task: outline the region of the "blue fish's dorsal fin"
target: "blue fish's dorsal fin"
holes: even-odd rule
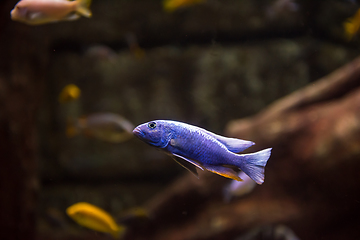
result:
[[[199,128],[202,131],[210,135],[220,142],[230,151],[236,153],[243,151],[248,148],[254,145],[255,145],[255,143],[251,141],[244,140],[235,138],[230,138],[218,135],[209,131]]]

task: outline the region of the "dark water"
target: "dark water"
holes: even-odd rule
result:
[[[5,239],[53,239],[111,239],[110,235],[97,232],[78,225],[66,215],[65,208],[77,202],[88,202],[104,209],[128,229],[123,239],[298,239],[357,239],[359,200],[356,168],[360,154],[358,100],[359,85],[357,63],[341,72],[344,76],[339,84],[330,84],[336,77],[324,79],[324,88],[316,87],[320,79],[354,60],[359,53],[359,39],[356,34],[349,41],[344,28],[344,22],[355,14],[359,6],[356,1],[210,0],[170,12],[165,11],[160,0],[93,0],[91,7],[93,18],[82,18],[76,21],[30,26],[9,20],[8,15],[17,1],[6,1],[0,4],[3,17],[0,22],[1,43],[0,48],[0,117],[3,167],[1,181],[12,183],[0,188],[1,193],[9,197],[0,201],[0,207],[9,218],[2,217]],[[230,202],[223,202],[223,188],[230,180],[211,174],[200,175],[200,181],[191,175],[168,156],[134,138],[118,143],[106,141],[90,134],[94,127],[70,139],[65,133],[70,120],[100,112],[117,113],[136,125],[156,119],[168,119],[186,122],[219,134],[252,140],[259,144],[249,152],[273,146],[273,154],[266,169],[266,182],[247,195],[234,197]],[[250,118],[280,100],[285,105],[294,103],[283,98],[305,87],[315,87],[311,95],[301,91],[299,103],[278,115],[267,118]],[[68,84],[75,84],[81,91],[80,98],[64,103],[58,103],[59,93]],[[150,217],[124,217],[125,212],[135,207],[143,207]],[[250,117],[246,123],[233,121]]]

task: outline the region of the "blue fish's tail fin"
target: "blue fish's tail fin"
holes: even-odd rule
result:
[[[254,153],[248,154],[242,154],[237,156],[241,156],[241,160],[237,162],[239,162],[239,163],[235,165],[238,167],[252,179],[258,184],[262,184],[264,181],[264,177],[265,167],[269,158],[270,157],[272,148],[268,148]]]

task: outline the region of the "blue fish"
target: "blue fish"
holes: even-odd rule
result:
[[[197,176],[196,166],[202,170],[206,170],[231,179],[242,181],[235,170],[241,170],[257,183],[261,185],[264,181],[264,169],[271,153],[271,148],[249,154],[234,154],[244,150],[253,145],[253,142],[244,140],[220,136],[201,128],[184,123],[166,120],[156,120],[137,126],[133,131],[134,135],[143,141],[166,152],[178,158],[174,160]]]

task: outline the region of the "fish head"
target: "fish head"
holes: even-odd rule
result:
[[[96,211],[97,207],[88,203],[84,202],[79,202],[68,207],[66,210],[67,215],[71,218],[78,222],[79,222],[87,221],[85,220],[91,218],[91,215]]]
[[[28,10],[27,7],[19,6],[15,6],[13,10],[11,11],[10,16],[11,14],[11,19],[14,20],[19,20],[26,19],[28,14]]]
[[[27,9],[25,8],[16,6],[12,11],[11,9],[10,16],[11,14],[11,19],[14,20],[24,19],[26,17]]]
[[[152,121],[140,125],[138,126],[133,130],[133,134],[140,139],[145,142],[153,146],[161,148],[165,148],[169,143],[171,139],[171,133],[170,129],[166,127],[166,124],[162,121]]]

